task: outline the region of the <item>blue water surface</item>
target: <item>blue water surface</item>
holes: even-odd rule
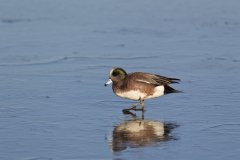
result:
[[[235,0],[223,1],[194,0],[190,1],[123,0],[119,1],[106,0],[98,1],[90,0],[86,1],[70,0],[20,0],[0,0],[0,160],[45,160],[114,159],[118,160],[135,159],[190,159],[235,160],[240,157],[240,88],[240,18],[240,2]],[[178,126],[171,131],[171,139],[160,141],[155,140],[149,145],[132,145],[125,139],[125,148],[120,151],[113,151],[111,146],[114,136],[114,129],[120,125],[141,117],[139,112],[136,117],[122,114],[122,110],[135,102],[116,97],[112,92],[111,87],[104,87],[110,69],[117,66],[122,67],[128,72],[140,71],[154,73],[182,79],[181,83],[172,86],[184,93],[173,94],[151,100],[146,100],[145,105],[147,110],[144,115],[145,120],[171,123]]]

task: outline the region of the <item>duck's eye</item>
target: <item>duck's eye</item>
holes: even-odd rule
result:
[[[112,75],[114,76],[118,76],[120,73],[120,71],[116,70],[114,71],[113,71]]]

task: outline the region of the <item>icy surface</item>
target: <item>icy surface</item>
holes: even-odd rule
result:
[[[240,1],[234,0],[220,0],[216,1],[204,0],[104,0],[89,0],[85,1],[73,0],[0,0],[0,160],[52,160],[109,159],[192,159],[231,160],[240,158],[240,52]],[[138,71],[150,72],[182,79],[182,83],[173,87],[185,92],[178,94],[173,94],[145,102],[146,108],[145,119],[156,121],[170,121],[179,125],[172,133],[177,140],[161,142],[152,146],[128,148],[120,152],[115,153],[110,150],[108,140],[112,133],[114,127],[132,118],[122,114],[121,110],[129,106],[134,102],[118,98],[112,92],[110,87],[106,88],[102,85],[107,81],[109,70],[115,66],[123,67],[127,72]]]

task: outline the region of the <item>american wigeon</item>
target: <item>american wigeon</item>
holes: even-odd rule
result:
[[[144,111],[144,103],[143,103],[145,99],[155,98],[167,94],[180,92],[169,86],[169,84],[175,83],[179,83],[180,79],[175,78],[171,78],[153,74],[148,73],[140,72],[127,73],[126,71],[121,68],[112,68],[109,74],[109,80],[105,83],[105,87],[106,86],[112,83],[112,87],[113,91],[117,96],[128,99],[134,100],[138,100],[139,102],[131,107],[124,110],[139,110]],[[137,104],[141,104],[141,108],[136,108]]]

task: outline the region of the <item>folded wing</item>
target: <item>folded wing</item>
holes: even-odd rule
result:
[[[136,81],[140,82],[154,85],[158,86],[162,85],[166,85],[174,83],[179,83],[180,79],[175,78],[171,78],[158,75],[146,73],[140,72],[134,72],[136,73],[131,73],[127,75],[130,77],[134,77],[133,79]]]

